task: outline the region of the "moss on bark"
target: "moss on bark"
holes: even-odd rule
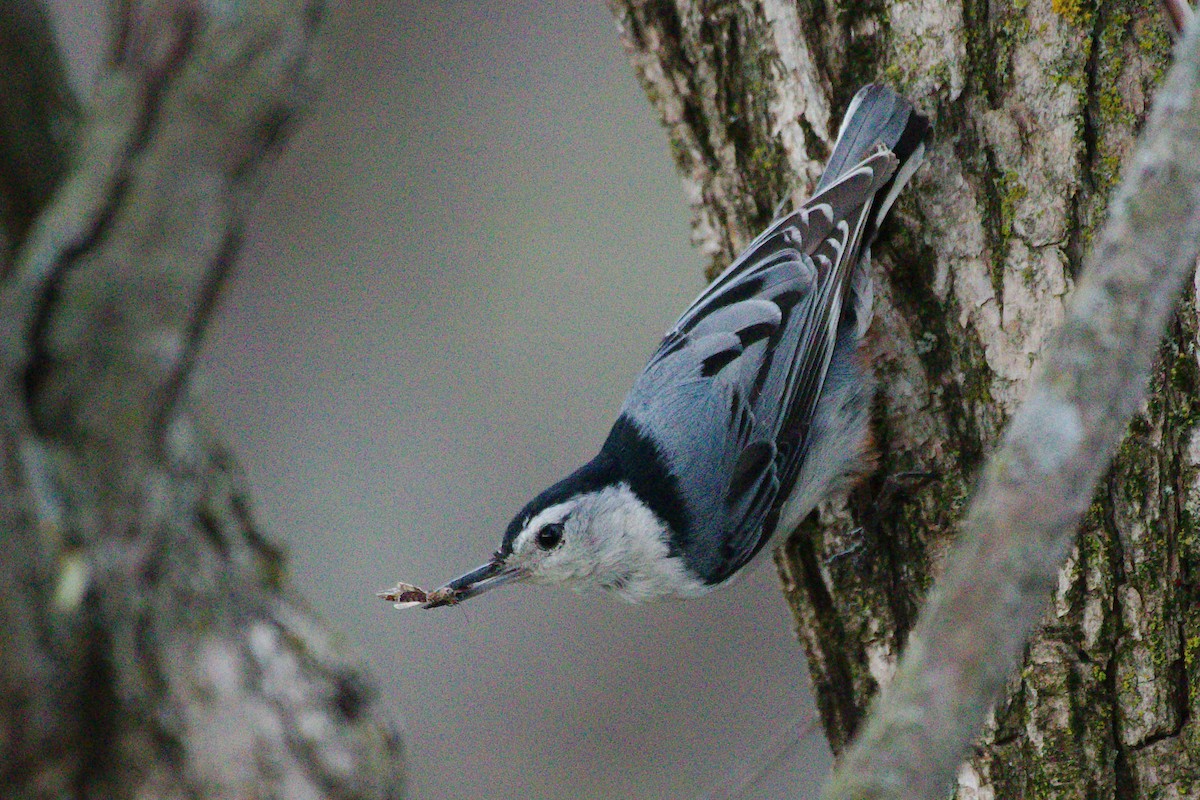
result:
[[[678,159],[697,208],[698,238],[722,243],[709,249],[719,269],[762,220],[763,200],[782,185],[777,175],[758,174],[787,163],[811,174],[823,158],[845,103],[861,82],[881,78],[893,83],[936,120],[936,140],[911,190],[902,197],[875,250],[877,310],[868,346],[881,386],[874,417],[880,467],[846,498],[807,520],[776,556],[807,653],[823,721],[835,752],[845,746],[878,684],[886,682],[924,592],[937,572],[981,463],[1022,394],[1042,344],[1062,314],[1064,302],[1170,53],[1165,16],[1152,0],[1027,0],[1009,5],[980,2],[776,3],[768,0],[721,7],[719,29],[760,37],[739,81],[733,48],[696,48],[687,23],[675,27],[651,6],[614,1],[631,51],[679,150],[696,153],[695,142],[719,140],[746,153],[695,168],[696,156]],[[1200,379],[1195,302],[1181,309],[1154,380],[1152,399],[1136,422],[1089,514],[1045,623],[958,792],[962,798],[1188,796],[1196,780],[1184,766],[1199,763],[1196,705],[1200,674],[1200,476]],[[720,102],[763,127],[760,133],[718,125],[709,114],[683,119],[667,112],[706,90],[694,75],[722,74]],[[691,80],[655,81],[656,69],[680,69],[685,51]],[[771,63],[800,65],[792,74],[771,70]],[[684,4],[682,18],[712,9]],[[808,91],[808,103],[776,101]],[[788,139],[789,124],[814,133]]]

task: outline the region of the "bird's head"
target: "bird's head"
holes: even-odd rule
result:
[[[430,607],[456,603],[504,584],[516,581],[562,585],[580,589],[595,585],[600,559],[596,545],[596,533],[604,528],[602,506],[599,495],[605,493],[603,489],[568,495],[551,488],[529,504],[509,523],[499,549],[486,564],[451,581],[444,587],[431,593]]]
[[[668,529],[623,481],[587,485],[577,473],[535,497],[509,524],[499,549],[488,563],[459,577],[429,595],[428,608],[457,603],[501,585],[516,581],[560,585],[579,590],[602,588],[632,602],[667,596],[695,596],[708,590],[686,571],[681,560],[670,552]]]

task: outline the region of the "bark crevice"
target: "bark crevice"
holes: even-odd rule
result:
[[[751,91],[743,84],[739,103],[766,118],[799,193],[818,171],[845,102],[862,81],[882,78],[934,117],[937,132],[927,158],[874,247],[877,309],[868,344],[881,388],[874,416],[879,470],[848,498],[809,520],[777,557],[815,684],[823,722],[836,753],[845,745],[876,687],[889,681],[915,609],[942,565],[980,467],[1025,393],[1039,353],[1065,314],[1066,301],[1169,59],[1168,22],[1153,0],[1033,1],[1012,8],[984,2],[874,3],[853,8],[839,3],[783,4],[758,0],[721,10],[742,17],[741,32],[766,18],[777,69]],[[959,797],[1149,797],[1156,791],[1195,792],[1187,770],[1200,763],[1195,709],[1200,683],[1200,535],[1200,427],[1196,305],[1189,301],[1180,312],[1153,378],[1151,397],[1122,448],[1058,582],[1051,610],[989,732],[960,778]],[[697,73],[726,74],[739,68],[729,51],[691,47],[687,20],[709,8],[705,3],[672,6],[682,25],[675,33],[652,5],[612,0],[619,22],[636,15],[642,35],[625,38],[635,66],[666,124],[696,217],[696,237],[720,269],[759,222],[752,187],[777,179],[744,153],[699,164],[692,143],[717,131],[730,148],[747,146],[706,114],[680,124],[676,86],[705,90],[659,78],[683,49]],[[885,492],[888,475],[916,471],[936,476],[904,492]]]

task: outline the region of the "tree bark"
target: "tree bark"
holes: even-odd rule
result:
[[[875,690],[890,679],[920,600],[940,568],[965,500],[1004,422],[1022,398],[1042,344],[1064,316],[1064,302],[1169,57],[1168,22],[1156,2],[1035,0],[1014,4],[919,2],[612,2],[627,48],[664,123],[696,212],[695,237],[719,270],[770,218],[779,199],[811,190],[850,95],[868,79],[890,82],[934,118],[938,130],[927,160],[875,246],[876,314],[869,346],[881,385],[874,417],[879,468],[843,502],[822,509],[786,542],[776,558],[808,657],[826,732],[836,753],[846,746]],[[1151,393],[1093,503],[1042,628],[984,740],[958,774],[962,798],[1195,796],[1200,747],[1195,713],[1200,631],[1200,546],[1194,517],[1200,504],[1200,370],[1197,365],[1195,290],[1177,315],[1157,366]]]
[[[0,782],[5,797],[399,797],[403,754],[395,731],[378,711],[371,687],[334,638],[288,594],[281,554],[255,526],[238,468],[191,414],[187,376],[215,294],[233,256],[258,177],[312,91],[310,55],[322,8],[318,0],[249,0],[214,4],[177,0],[129,0],[114,5],[116,38],[93,98],[80,109],[66,87],[43,10],[32,0],[0,3],[0,376],[0,522],[5,545],[0,564],[6,589],[0,593]]]

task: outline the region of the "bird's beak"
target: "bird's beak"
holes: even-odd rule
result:
[[[500,557],[495,557],[486,564],[451,581],[444,586],[429,593],[427,601],[423,607],[427,609],[448,605],[452,605],[501,585],[526,578],[528,573],[524,568],[506,565]]]

